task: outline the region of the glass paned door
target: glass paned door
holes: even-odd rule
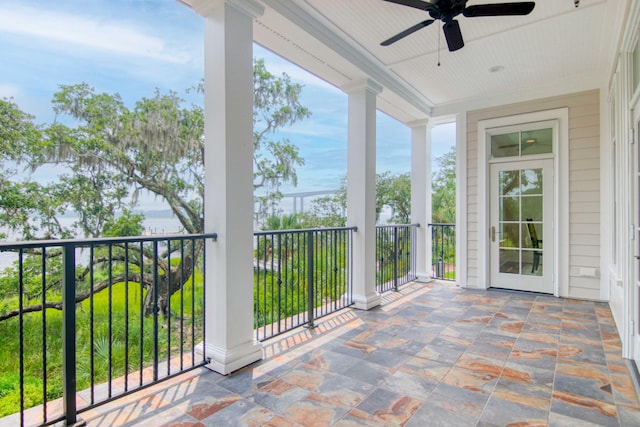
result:
[[[491,257],[491,286],[497,287],[549,293],[553,293],[552,255],[553,223],[553,160],[541,160],[525,161],[491,164],[491,229],[490,233]]]

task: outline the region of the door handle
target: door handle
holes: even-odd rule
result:
[[[495,230],[495,226],[491,226],[491,241],[494,242],[495,242],[495,237],[496,233]]]

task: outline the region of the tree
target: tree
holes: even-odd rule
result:
[[[393,215],[388,222],[399,224],[409,224],[411,219],[411,178],[409,173],[399,174],[392,174],[388,172],[377,175],[376,196],[378,205],[387,206],[392,210]]]
[[[141,191],[148,191],[168,205],[186,233],[203,233],[204,112],[200,105],[187,105],[175,92],[163,93],[156,91],[153,97],[140,99],[132,108],[127,108],[119,94],[98,93],[86,83],[72,85],[61,85],[53,100],[53,108],[58,117],[66,116],[74,122],[74,126],[55,123],[41,129],[32,124],[32,117],[22,113],[13,103],[2,103],[0,134],[16,144],[3,149],[2,157],[27,166],[34,170],[50,163],[65,168],[57,183],[49,184],[45,192],[38,183],[29,182],[4,184],[0,193],[0,221],[11,226],[22,224],[21,236],[26,239],[41,237],[30,228],[35,217],[40,228],[46,227],[48,238],[69,237],[70,230],[54,227],[58,215],[67,210],[74,210],[80,217],[75,225],[86,236],[94,237],[139,231],[142,217],[130,214]],[[280,184],[288,182],[296,184],[296,167],[304,163],[296,147],[288,141],[273,139],[277,131],[309,116],[309,111],[298,101],[302,86],[291,82],[287,75],[275,76],[267,71],[261,59],[254,63],[254,188],[263,189],[262,197],[267,200],[278,197]],[[195,260],[186,256],[179,265],[167,265],[160,278],[159,288],[166,293],[155,299],[166,302],[194,271]],[[151,312],[152,288],[147,286],[147,314]],[[36,194],[49,198],[44,202],[29,195]],[[204,89],[202,83],[195,89],[201,94]],[[132,256],[132,262],[137,262],[140,257]],[[123,219],[116,219],[123,212]]]
[[[253,118],[254,140],[254,194],[259,194],[256,198],[257,203],[256,220],[259,224],[269,216],[269,211],[283,198],[279,187],[286,182],[297,186],[296,167],[304,164],[304,160],[299,155],[298,148],[287,139],[276,140],[270,139],[279,129],[293,124],[310,116],[310,111],[300,103],[299,98],[302,86],[291,82],[290,78],[285,74],[279,77],[272,74],[266,70],[263,60],[256,60],[254,67],[254,111]]]
[[[376,175],[376,220],[378,220],[383,209],[386,205],[395,213],[389,221],[399,224],[407,224],[410,220],[411,188],[410,174],[393,174],[388,171]],[[347,198],[346,178],[344,178],[335,194],[318,198],[312,201],[309,211],[304,214],[304,223],[306,227],[341,227],[346,224]]]
[[[432,219],[434,223],[455,223],[456,211],[456,174],[455,170],[456,164],[456,155],[455,146],[452,149],[436,159],[437,166],[432,179]]]

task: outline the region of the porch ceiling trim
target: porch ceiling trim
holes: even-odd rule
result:
[[[427,97],[421,95],[419,91],[400,78],[397,74],[391,71],[381,62],[361,48],[355,47],[355,42],[319,14],[301,7],[297,2],[289,0],[263,0],[263,3],[305,31],[355,66],[368,76],[399,96],[407,102],[422,112],[427,116],[431,116],[431,112],[434,105]],[[286,58],[294,63],[296,58]]]

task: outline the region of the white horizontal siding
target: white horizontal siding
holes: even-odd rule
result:
[[[466,202],[467,216],[467,277],[470,285],[486,286],[478,282],[478,236],[477,223],[480,206],[478,202],[478,172],[477,168],[478,150],[478,121],[565,107],[569,109],[569,183],[559,183],[569,186],[569,259],[561,262],[568,262],[570,272],[579,271],[580,266],[591,269],[600,267],[600,106],[598,90],[481,110],[467,112],[467,198]],[[569,274],[569,295],[576,298],[599,299],[599,279],[595,277],[584,277],[580,275]],[[483,206],[489,201],[482,201]]]

